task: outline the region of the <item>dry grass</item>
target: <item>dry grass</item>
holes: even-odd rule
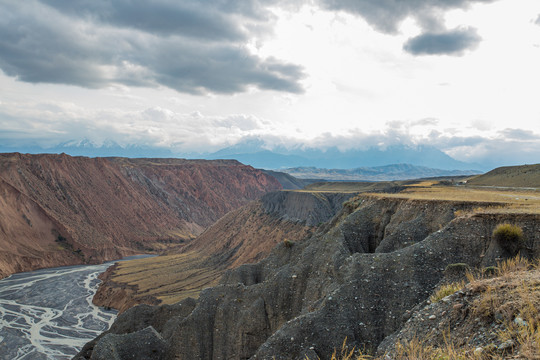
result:
[[[540,164],[536,164],[534,165],[527,165],[503,167],[495,169],[483,175],[476,176],[468,180],[468,183],[475,185],[490,186],[525,187],[537,187],[540,182]]]
[[[474,202],[479,204],[473,213],[540,213],[540,190],[536,188],[521,188],[485,187],[445,185],[439,181],[433,180],[419,180],[417,181],[371,182],[324,182],[311,184],[303,190],[295,190],[315,193],[320,192],[349,192],[362,193],[381,198],[398,198],[414,200],[429,200]],[[397,193],[386,193],[386,189],[400,187],[405,189]]]
[[[495,345],[484,346],[480,352],[473,345],[456,346],[447,339],[451,336],[446,336],[443,344],[436,346],[431,345],[417,338],[396,344],[395,352],[391,355],[391,360],[450,360],[525,359],[529,360],[540,359],[540,260],[533,262],[518,256],[498,264],[495,273],[496,277],[486,278],[479,272],[475,274],[469,273],[468,278],[471,282],[465,286],[465,291],[471,291],[476,295],[472,305],[471,320],[477,317],[503,325],[496,335],[501,343],[508,342],[512,344],[510,351],[506,353],[499,351]],[[331,360],[362,360],[366,359],[381,360],[389,359],[385,355],[378,357],[372,357],[349,350],[344,342],[340,352],[334,351]],[[445,297],[444,292],[452,293],[462,288],[462,284],[450,284],[436,292],[432,297],[441,298]]]
[[[342,346],[339,352],[335,349],[330,359],[331,360],[363,360],[374,359],[372,356],[365,354],[361,351],[355,348],[350,349],[347,345],[347,338],[345,338],[343,342]],[[311,360],[306,355],[306,360]]]
[[[478,352],[471,348],[458,348],[446,341],[443,347],[436,347],[424,344],[424,343],[416,338],[404,344],[399,343],[396,349],[396,354],[391,358],[394,360],[430,360],[434,359],[441,360],[472,360],[495,359],[503,359],[503,358],[491,353],[485,352]],[[384,360],[383,356],[380,360]]]
[[[434,294],[430,297],[430,301],[433,303],[437,302],[449,295],[450,295],[461,289],[465,286],[465,282],[463,280],[462,282],[458,282],[447,284],[442,286],[434,292]]]
[[[406,189],[396,194],[390,194],[370,193],[370,195],[378,197],[400,198],[404,199],[417,200],[461,201],[478,203],[478,207],[473,212],[478,213],[482,212],[491,213],[540,213],[540,192],[533,190],[508,190],[496,188],[476,188],[464,186],[432,186],[428,183],[418,184],[413,185],[408,185]],[[482,207],[482,203],[487,204]]]
[[[436,347],[424,344],[423,342],[415,338],[408,342],[397,344],[396,353],[392,355],[391,360],[473,360],[496,359],[504,359],[496,355],[485,352],[480,353],[473,350],[475,349],[459,349],[448,343],[443,347]],[[375,357],[365,354],[359,353],[353,349],[351,350],[346,347],[345,340],[340,352],[335,349],[330,360],[387,360],[388,356],[384,355],[379,357]]]
[[[498,336],[501,342],[511,341],[522,359],[540,359],[540,265],[539,261],[532,262],[519,256],[499,264],[496,278],[473,280],[469,286],[472,290],[481,293],[472,305],[474,316],[481,316],[503,324],[503,329],[498,332]]]
[[[198,297],[199,292],[204,288],[217,285],[217,284],[223,273],[223,271],[205,265],[206,258],[201,257],[199,253],[192,252],[187,253],[135,260],[126,262],[120,262],[114,277],[115,282],[123,283],[129,285],[136,285],[138,289],[136,297],[149,295],[159,299],[166,304],[171,304],[179,301],[187,297]]]

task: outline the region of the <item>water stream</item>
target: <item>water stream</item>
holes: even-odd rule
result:
[[[82,348],[84,344],[109,328],[116,317],[116,311],[107,310],[94,306],[91,301],[100,281],[97,276],[108,268],[113,262],[97,265],[87,265],[45,269],[13,275],[0,281],[0,359],[21,360],[45,360],[70,359]]]

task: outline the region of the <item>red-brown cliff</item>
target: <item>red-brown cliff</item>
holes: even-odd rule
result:
[[[136,253],[163,251],[179,245],[197,235],[223,215],[268,192],[280,189],[280,184],[272,177],[239,162],[222,160],[214,161],[174,159],[141,159],[73,157],[66,155],[27,155],[15,154],[0,154],[0,278],[13,273],[42,267],[101,262]]]

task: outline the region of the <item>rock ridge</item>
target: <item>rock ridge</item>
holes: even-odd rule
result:
[[[399,329],[407,319],[403,315],[427,298],[445,275],[446,266],[459,263],[478,268],[495,265],[497,260],[516,255],[507,253],[491,236],[494,227],[500,222],[512,222],[523,229],[526,242],[520,252],[523,256],[536,257],[540,249],[540,215],[496,213],[457,216],[459,211],[477,207],[478,203],[454,201],[424,201],[360,196],[348,201],[340,212],[309,239],[289,246],[283,243],[276,246],[268,257],[256,264],[243,265],[226,273],[218,286],[202,291],[197,301],[187,299],[173,306],[191,310],[152,323],[167,345],[161,359],[305,359],[328,358],[346,337],[350,346],[375,350],[385,338]],[[109,333],[122,334],[136,333],[149,325],[148,321],[139,322],[141,318],[153,318],[166,311],[164,307],[137,306],[120,315]],[[93,359],[92,348],[100,343],[98,339],[86,345],[76,359]]]

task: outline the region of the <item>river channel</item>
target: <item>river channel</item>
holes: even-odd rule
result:
[[[0,359],[21,360],[45,360],[70,359],[82,348],[84,344],[109,328],[116,317],[116,311],[107,310],[94,306],[91,301],[100,281],[97,276],[108,268],[114,261],[106,264],[74,266],[37,270],[30,272],[14,274],[7,278],[0,280]],[[133,259],[139,257],[131,257],[123,260]]]

